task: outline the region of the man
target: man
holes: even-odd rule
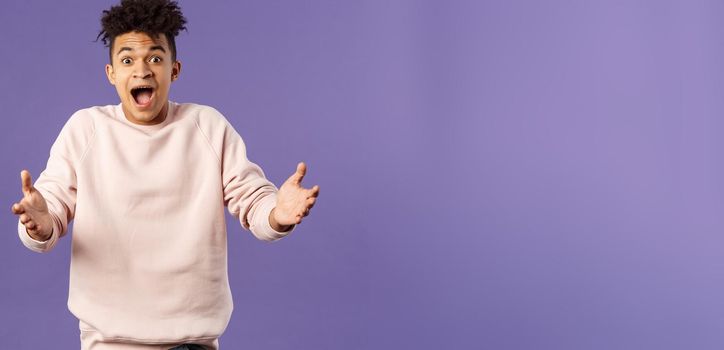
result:
[[[243,140],[220,113],[207,106],[175,103],[167,100],[171,83],[179,77],[182,65],[176,58],[175,38],[186,22],[176,2],[167,0],[124,0],[103,14],[100,37],[109,46],[110,64],[105,65],[107,78],[119,94],[120,104],[83,109],[71,116],[52,147],[46,168],[33,186],[29,172],[21,172],[23,198],[12,206],[12,212],[19,216],[18,233],[24,245],[36,252],[48,252],[66,232],[70,221],[74,219],[68,308],[79,320],[82,349],[121,349],[218,348],[218,339],[228,323],[233,308],[227,273],[224,206],[259,239],[272,241],[287,236],[314,205],[319,192],[318,185],[308,190],[300,185],[307,168],[299,162],[296,172],[278,189],[265,178],[261,169],[247,159]]]

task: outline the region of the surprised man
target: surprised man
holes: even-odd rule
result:
[[[295,172],[278,188],[266,179],[260,167],[248,160],[243,140],[224,116],[209,106],[168,101],[171,84],[180,77],[181,65],[176,56],[175,38],[187,23],[176,2],[167,0],[124,0],[103,13],[100,37],[108,47],[111,61],[105,67],[106,76],[118,93],[120,104],[86,108],[74,113],[66,123],[52,147],[46,167],[33,185],[29,171],[21,171],[23,198],[12,206],[13,213],[19,216],[18,233],[23,244],[35,252],[48,252],[67,232],[69,223],[74,219],[68,307],[79,320],[82,349],[218,349],[218,339],[228,324],[232,310],[232,301],[227,272],[227,245],[224,207],[260,240],[273,241],[285,237],[308,215],[319,193],[319,187],[303,188],[301,183],[306,171],[305,163],[299,163]]]

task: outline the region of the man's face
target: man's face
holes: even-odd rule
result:
[[[166,118],[168,97],[171,82],[175,80],[180,72],[180,62],[172,60],[172,56],[166,36],[162,34],[155,38],[140,32],[130,32],[115,37],[113,43],[112,64],[106,65],[106,73],[110,83],[114,85],[120,98],[125,116],[129,121],[139,124],[150,125],[162,122]]]

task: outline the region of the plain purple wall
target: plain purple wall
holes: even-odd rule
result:
[[[236,311],[220,343],[224,349],[717,349],[724,347],[724,21],[724,3],[717,1],[330,1],[185,1],[181,1],[190,28],[176,39],[184,70],[170,92],[173,101],[209,104],[223,112],[246,141],[250,159],[262,166],[269,178],[279,185],[302,159],[310,166],[305,185],[321,185],[320,199],[309,218],[289,237],[277,243],[262,243],[229,219],[229,268]],[[77,322],[66,308],[70,234],[51,252],[39,256],[21,245],[9,206],[21,197],[19,171],[26,167],[36,176],[43,170],[51,144],[70,114],[83,107],[119,103],[103,72],[108,52],[95,40],[101,12],[114,2],[4,0],[0,8],[0,103],[1,193],[0,279],[0,347],[16,349],[78,348]]]

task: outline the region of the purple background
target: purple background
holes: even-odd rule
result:
[[[173,101],[209,104],[223,112],[245,139],[251,160],[261,165],[270,179],[279,185],[302,159],[309,164],[306,186],[321,185],[320,200],[311,215],[288,239],[270,244],[256,240],[233,221],[229,222],[229,266],[236,311],[220,343],[224,349],[717,349],[724,347],[724,131],[722,84],[724,76],[724,3],[717,1],[258,1],[231,2],[180,1],[190,26],[177,40],[183,71],[170,93]],[[35,254],[20,244],[9,205],[21,197],[19,171],[27,167],[35,177],[43,170],[50,146],[71,113],[87,106],[119,103],[103,73],[108,51],[94,41],[101,12],[114,2],[4,0],[0,12],[2,151],[0,237],[0,334],[3,349],[78,348],[77,320],[66,309],[70,235],[48,254]]]

